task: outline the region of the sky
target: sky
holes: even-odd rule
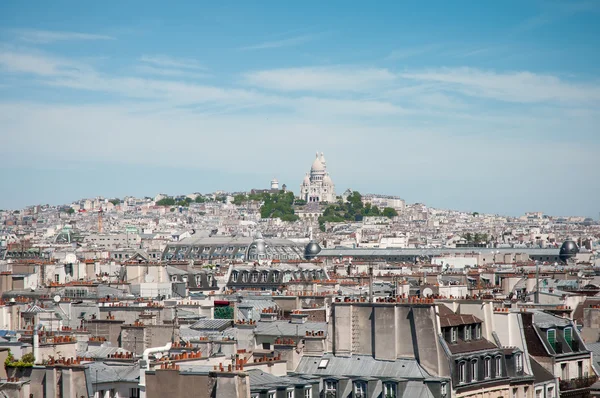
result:
[[[62,204],[86,197],[148,196],[221,190],[238,191],[267,187],[274,177],[296,193],[317,152],[325,152],[328,169],[339,194],[347,189],[400,196],[410,203],[421,202],[433,207],[510,215],[539,210],[554,215],[599,216],[600,118],[600,1],[384,1],[374,2],[334,1],[189,2],[137,1],[103,2],[2,0],[0,10],[0,208],[14,209],[33,204]]]

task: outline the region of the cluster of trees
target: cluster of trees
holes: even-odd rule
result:
[[[487,233],[477,233],[473,234],[469,232],[465,233],[462,237],[470,244],[475,244],[488,242],[489,237]]]
[[[294,196],[293,192],[278,191],[280,192],[271,194],[267,193],[263,194],[263,203],[260,210],[262,218],[279,218],[283,221],[296,221],[300,218],[295,214],[293,206],[294,202]]]
[[[377,206],[373,206],[369,203],[363,204],[361,194],[355,190],[348,198],[346,202],[344,202],[340,199],[336,204],[332,204],[327,207],[322,215],[318,219],[320,228],[323,232],[325,229],[325,222],[361,221],[363,217],[374,216],[382,216],[392,218],[398,215],[397,211],[390,207],[386,207],[381,211]]]
[[[164,198],[156,202],[156,206],[177,206],[188,207],[192,202],[199,203],[205,203],[211,199],[205,197],[199,194],[193,201],[190,197],[186,197],[178,201],[171,197]],[[215,198],[215,201],[219,201],[224,203],[226,200],[226,196],[219,196]]]
[[[113,204],[115,206],[119,205],[121,202],[122,201],[118,198],[115,198],[108,201]]]

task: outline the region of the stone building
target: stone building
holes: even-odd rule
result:
[[[323,153],[317,153],[314,161],[311,167],[310,173],[306,174],[300,188],[300,198],[308,203],[315,202],[335,202],[336,198],[335,191],[335,187],[332,180],[327,171],[326,166],[326,162]]]

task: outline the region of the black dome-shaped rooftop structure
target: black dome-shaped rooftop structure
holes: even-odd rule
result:
[[[568,259],[575,257],[575,255],[579,252],[579,248],[575,242],[571,240],[564,241],[560,248],[559,255],[560,260],[566,263]]]
[[[315,257],[320,253],[321,249],[320,245],[314,240],[311,240],[305,248],[304,255],[305,258],[309,260],[314,258]]]

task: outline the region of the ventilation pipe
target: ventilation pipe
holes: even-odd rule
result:
[[[37,324],[34,329],[33,334],[33,353],[35,360],[35,364],[37,365],[42,363],[40,355],[40,351],[39,346],[40,346],[39,339],[39,331],[42,327],[42,325],[41,324]]]
[[[171,349],[172,343],[170,342],[165,345],[165,346],[149,348],[144,350],[140,364],[140,376],[139,380],[140,398],[146,398],[145,387],[145,381],[146,371],[150,369],[149,362],[149,355],[152,354],[167,351],[167,352]]]

